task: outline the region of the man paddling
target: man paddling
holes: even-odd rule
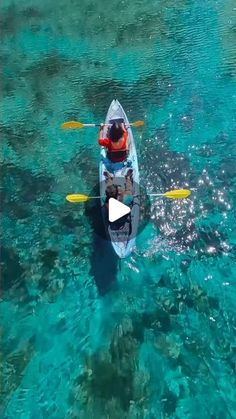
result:
[[[133,170],[129,169],[125,177],[125,189],[123,190],[117,185],[113,183],[113,178],[108,172],[104,172],[104,175],[106,179],[106,185],[107,183],[106,192],[106,197],[105,204],[108,209],[108,203],[110,198],[113,198],[118,200],[128,206],[132,204],[133,198]]]
[[[128,155],[128,132],[125,127],[124,123],[114,122],[111,126],[108,132],[108,137],[103,139],[104,128],[104,124],[100,125],[99,139],[98,140],[99,145],[104,146],[107,150],[107,158],[113,163],[120,163],[126,160]]]

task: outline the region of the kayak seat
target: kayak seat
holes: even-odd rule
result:
[[[124,123],[124,119],[122,118],[119,118],[115,119],[110,119],[109,122],[111,124],[115,123],[113,122]]]
[[[107,151],[106,154],[107,158],[111,161],[111,163],[115,164],[119,163],[123,163],[127,160],[129,153],[128,149],[127,151],[121,150],[122,151],[117,150],[116,152],[112,151],[113,152]],[[117,159],[124,159],[120,162],[113,161],[114,157],[114,153]]]

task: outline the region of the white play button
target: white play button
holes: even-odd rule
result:
[[[117,200],[113,198],[111,198],[109,199],[108,212],[108,217],[110,222],[114,222],[117,220],[130,213],[130,207],[127,206]]]

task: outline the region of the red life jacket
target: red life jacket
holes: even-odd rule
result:
[[[113,162],[121,162],[125,160],[128,156],[128,133],[129,132],[125,131],[122,138],[117,142],[114,142],[110,140],[109,144],[107,147],[107,157]]]

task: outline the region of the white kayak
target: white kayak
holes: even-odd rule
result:
[[[101,147],[100,163],[99,168],[100,191],[102,212],[107,236],[111,243],[115,252],[120,258],[124,258],[130,255],[135,246],[136,235],[138,230],[140,210],[139,185],[139,173],[136,149],[132,132],[128,119],[121,105],[118,100],[113,100],[108,110],[105,122],[105,124],[111,124],[116,121],[124,122],[128,132],[128,139],[129,151],[127,159],[121,163],[113,163],[108,160],[106,154],[106,149]],[[113,177],[113,184],[117,183],[122,189],[125,187],[125,176],[130,168],[132,170],[133,186],[133,200],[130,206],[131,211],[129,215],[117,221],[118,222],[109,223],[105,204],[106,177],[104,176],[104,172],[109,172]],[[105,138],[109,128],[104,128],[104,134]]]

